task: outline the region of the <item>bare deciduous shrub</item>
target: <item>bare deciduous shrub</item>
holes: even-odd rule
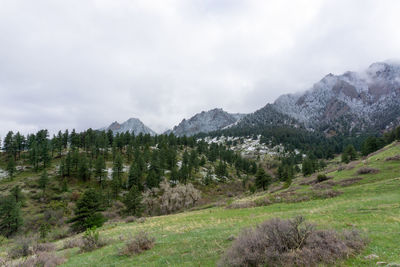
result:
[[[364,174],[374,174],[379,172],[379,170],[374,168],[368,167],[361,167],[361,168],[357,170],[357,174],[363,175]]]
[[[236,209],[247,208],[251,208],[256,206],[255,203],[256,202],[250,201],[237,201],[239,202],[234,202],[227,206],[226,208],[229,209]]]
[[[397,155],[389,157],[386,158],[385,161],[396,161],[400,160],[400,154]]]
[[[355,178],[350,178],[342,180],[337,182],[337,186],[338,185],[345,187],[345,186],[349,186],[358,182],[364,178],[358,177],[353,177]]]
[[[129,256],[139,254],[143,252],[144,251],[149,250],[154,246],[155,242],[155,238],[151,237],[148,233],[144,232],[140,232],[134,236],[132,240],[127,241],[124,248],[120,251],[120,255],[124,255]]]
[[[320,264],[332,264],[351,255],[358,253],[364,248],[365,242],[356,231],[346,232],[341,235],[334,231],[330,230],[316,230],[313,225],[305,223],[303,217],[296,217],[295,219],[289,220],[273,219],[265,222],[253,229],[245,229],[234,242],[232,246],[225,254],[219,262],[219,266],[317,266]]]
[[[49,238],[52,240],[57,240],[68,237],[72,235],[71,229],[67,226],[63,226],[61,227],[52,229],[52,230],[49,235]]]
[[[70,238],[72,239],[68,239],[63,242],[63,249],[67,249],[76,247],[80,247],[83,246],[82,241],[82,239],[80,238]]]
[[[334,181],[325,181],[327,182],[319,183],[318,183],[312,186],[313,189],[320,190],[330,189],[334,186],[336,185]]]
[[[94,227],[95,228],[91,228],[87,229],[81,240],[82,240],[81,246],[80,247],[80,251],[83,252],[87,252],[92,251],[101,247],[105,246],[107,243],[105,239],[100,237],[100,235],[96,228]]]
[[[134,216],[129,216],[125,218],[125,222],[127,223],[131,223],[136,221],[138,219]]]
[[[329,189],[327,190],[320,191],[318,190],[313,190],[312,192],[313,198],[324,199],[336,197],[342,194],[342,192],[340,191]]]
[[[48,252],[55,251],[56,248],[54,244],[52,243],[36,243],[33,247],[34,254],[35,253],[44,252]]]
[[[325,174],[318,174],[317,177],[317,182],[319,183],[325,181],[329,179]]]
[[[29,267],[36,266],[51,267],[55,267],[65,262],[65,258],[55,255],[57,254],[46,252],[41,252],[39,253],[29,257],[25,260],[12,265],[10,266],[21,267]]]
[[[32,238],[31,238],[20,237],[15,240],[15,244],[8,252],[8,257],[10,257],[12,259],[16,259],[22,257],[26,257],[33,254],[32,244],[33,242]]]
[[[183,209],[193,207],[201,197],[201,193],[199,190],[195,189],[193,185],[189,183],[185,185],[186,184],[178,184],[172,188],[169,183],[170,182],[164,181],[160,184],[160,188],[158,190],[152,189],[153,190],[148,190],[143,194],[143,198],[142,202],[146,208],[146,213],[151,215],[158,214],[168,214],[179,211]]]
[[[141,217],[136,220],[137,222],[138,223],[142,223],[146,222],[146,218],[145,217]]]
[[[338,167],[337,171],[339,172],[344,170],[347,168],[343,165],[342,165]]]

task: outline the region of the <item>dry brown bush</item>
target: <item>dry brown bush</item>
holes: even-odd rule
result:
[[[318,190],[314,190],[313,189],[312,194],[314,198],[323,199],[331,198],[336,197],[342,194],[342,192],[340,191],[329,189],[328,190],[324,190],[322,191]]]
[[[96,228],[91,228],[93,229],[87,229],[81,239],[80,252],[89,252],[102,247],[106,245],[109,241],[103,238],[102,238]]]
[[[149,250],[154,246],[155,242],[155,238],[150,236],[149,235],[148,233],[144,232],[139,232],[134,236],[132,240],[127,241],[124,248],[121,250],[119,254],[122,255],[130,256],[142,253],[144,251]]]
[[[273,219],[265,222],[252,229],[245,229],[233,243],[232,247],[228,249],[219,262],[219,266],[317,266],[321,264],[333,264],[342,259],[360,252],[365,247],[365,242],[356,231],[346,232],[341,235],[332,230],[316,230],[313,225],[305,223],[303,217],[296,217],[295,219],[289,220]]]
[[[82,239],[80,238],[72,238],[65,240],[63,243],[63,249],[68,249],[77,247],[81,247],[82,245]]]
[[[57,254],[46,252],[40,252],[40,253],[33,255],[29,257],[23,261],[15,264],[10,265],[10,266],[14,267],[30,267],[34,266],[49,267],[54,267],[60,265],[65,262],[65,258],[55,255]]]
[[[144,217],[140,217],[142,218],[138,218],[137,221],[136,219],[137,223],[142,223],[146,222],[146,218]]]
[[[168,214],[192,207],[194,206],[201,197],[201,193],[199,190],[195,189],[193,185],[189,183],[185,185],[186,184],[178,184],[172,188],[169,183],[170,182],[164,181],[160,184],[160,189],[154,189],[148,190],[143,194],[143,198],[142,202],[146,208],[146,213],[150,215],[164,214]]]
[[[252,201],[241,201],[239,202],[234,202],[227,206],[226,208],[229,209],[236,209],[247,208],[251,208],[256,206],[254,202]]]
[[[33,254],[32,243],[33,245],[33,239],[31,238],[19,237],[15,239],[15,244],[8,252],[8,257],[12,259],[16,259],[22,257],[26,257]]]
[[[321,190],[327,189],[331,189],[332,187],[336,185],[334,181],[328,180],[328,181],[320,183],[314,184],[312,187],[312,189]]]
[[[400,159],[400,154],[397,155],[389,157],[386,158],[385,161],[399,161]]]
[[[379,170],[374,168],[368,167],[361,167],[361,168],[357,170],[357,174],[361,175],[366,174],[374,174],[379,172]]]
[[[56,250],[56,246],[52,243],[36,243],[33,247],[34,254],[35,253],[44,252],[49,252],[54,251]]]
[[[136,221],[137,219],[137,217],[133,216],[129,216],[125,218],[125,222],[127,223],[131,223]]]
[[[345,186],[349,186],[358,182],[362,180],[364,178],[358,177],[352,177],[354,178],[350,178],[342,180],[337,182],[337,185],[345,187]]]

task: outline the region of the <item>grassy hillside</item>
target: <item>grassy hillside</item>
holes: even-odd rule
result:
[[[242,228],[255,225],[269,218],[277,217],[288,218],[298,215],[304,215],[308,221],[318,224],[321,228],[348,229],[355,227],[362,230],[369,240],[369,244],[362,254],[337,264],[348,266],[374,266],[378,260],[389,263],[400,262],[399,246],[400,242],[400,160],[386,161],[388,157],[400,155],[400,145],[396,143],[386,147],[368,158],[351,163],[342,170],[338,169],[335,160],[327,167],[332,170],[327,175],[333,178],[320,184],[320,190],[334,190],[342,192],[339,196],[323,199],[314,199],[293,203],[282,202],[258,207],[235,209],[227,209],[223,207],[216,207],[170,215],[149,218],[143,223],[126,223],[122,222],[109,224],[101,228],[100,235],[111,239],[110,243],[104,247],[89,253],[79,253],[78,248],[66,249],[61,249],[65,240],[61,240],[56,243],[59,249],[58,253],[65,256],[67,260],[64,266],[214,266],[223,253],[232,243],[227,240],[229,236],[238,234]],[[156,238],[156,244],[154,248],[139,255],[131,257],[117,255],[118,251],[124,244],[124,240],[143,229]],[[311,181],[314,177],[308,178],[298,177],[289,188],[275,192],[274,195],[289,191],[301,193],[306,193],[316,189],[315,185],[307,185],[305,181]],[[377,168],[378,173],[358,174],[358,170],[363,167]],[[270,197],[270,193],[246,199],[246,201]],[[370,254],[378,255],[379,259],[369,260],[364,257]],[[347,180],[356,176],[362,179]]]

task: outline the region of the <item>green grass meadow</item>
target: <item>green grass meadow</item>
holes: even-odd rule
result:
[[[232,209],[226,209],[222,207],[199,210],[172,215],[148,218],[144,223],[119,223],[109,224],[100,229],[100,235],[111,240],[107,246],[89,253],[79,253],[77,248],[61,250],[63,240],[57,242],[59,249],[58,253],[65,256],[67,260],[63,266],[216,266],[219,259],[226,249],[231,245],[232,241],[228,241],[229,236],[238,234],[243,228],[253,226],[270,218],[289,218],[299,215],[306,217],[307,221],[317,224],[321,228],[330,228],[338,230],[357,228],[368,238],[369,242],[362,254],[337,263],[337,266],[376,266],[376,261],[391,263],[400,263],[400,161],[384,161],[387,157],[400,154],[400,145],[392,144],[377,154],[353,164],[353,168],[340,171],[335,171],[328,174],[336,181],[353,177],[362,177],[361,181],[346,187],[335,186],[342,194],[336,197],[328,199],[313,200],[296,203],[280,203],[254,208]],[[126,239],[143,229],[155,237],[156,241],[154,248],[139,255],[130,257],[118,255],[119,249],[123,247]],[[380,170],[377,174],[358,175],[357,170],[363,166],[376,168]],[[380,258],[375,260],[369,260],[364,257],[370,254],[376,254]],[[292,186],[296,186],[299,181],[295,181]]]

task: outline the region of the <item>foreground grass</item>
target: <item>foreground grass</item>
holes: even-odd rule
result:
[[[375,266],[377,261],[383,261],[389,263],[400,262],[400,162],[387,162],[383,160],[388,156],[400,154],[400,146],[392,145],[382,152],[357,165],[352,169],[329,173],[336,180],[359,176],[355,173],[360,166],[367,166],[379,168],[380,172],[376,174],[363,175],[361,181],[349,187],[337,188],[344,193],[335,198],[287,204],[281,203],[262,207],[242,209],[234,209],[214,208],[189,212],[173,215],[149,218],[145,223],[117,223],[104,226],[101,230],[101,235],[114,240],[107,246],[89,253],[79,254],[77,249],[61,250],[59,254],[64,254],[69,260],[62,266],[215,266],[225,249],[231,245],[231,241],[227,240],[230,235],[237,235],[242,228],[252,226],[272,217],[289,218],[299,215],[305,216],[307,220],[316,223],[322,228],[331,228],[339,230],[348,229],[355,227],[363,231],[370,241],[367,247],[362,254],[336,264],[340,266]],[[133,257],[118,256],[118,250],[124,246],[123,240],[141,230],[145,230],[157,239],[154,249]],[[368,260],[363,257],[370,254],[375,254],[380,257],[376,260]],[[61,247],[62,241],[57,243]]]

